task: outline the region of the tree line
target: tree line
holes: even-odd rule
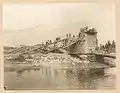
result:
[[[113,39],[112,43],[111,41],[108,41],[104,44],[99,44],[101,45],[97,47],[96,50],[103,51],[106,53],[115,53],[116,51],[116,43]]]

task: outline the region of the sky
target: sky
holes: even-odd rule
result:
[[[90,28],[96,28],[98,32],[97,36],[98,36],[99,43],[105,44],[104,43],[109,40],[111,40],[109,41],[115,40],[115,30],[114,5],[110,3],[105,4],[101,3],[102,4],[90,3],[46,3],[42,3],[40,4],[4,4],[3,7],[3,26],[4,34],[3,32],[4,40],[4,45],[19,45],[23,44],[32,45],[37,44],[43,42],[43,43],[47,40],[54,40],[57,36],[63,37],[67,34],[66,33],[78,34],[81,28],[87,25]]]

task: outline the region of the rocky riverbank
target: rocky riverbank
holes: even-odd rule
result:
[[[27,57],[24,62],[22,62],[11,60],[5,60],[5,71],[10,70],[12,71],[13,70],[29,69],[31,68],[43,66],[47,67],[62,68],[66,68],[64,69],[69,68],[70,68],[79,63],[88,63],[88,61],[83,60],[85,61],[78,59],[80,58],[75,58],[70,56],[70,55],[56,53],[42,54],[38,53],[30,56],[32,56],[32,57],[27,59]]]
[[[86,70],[100,68],[108,67],[107,65],[101,64],[97,62],[91,62],[86,59],[87,60],[83,59],[85,60],[81,60],[78,58],[70,56],[71,55],[57,53],[53,53],[45,54],[37,53],[33,55],[31,55],[31,58],[26,58],[24,62],[15,61],[11,60],[5,60],[5,71],[20,71],[30,69],[44,67],[48,67],[46,68],[51,67],[57,69],[82,69]]]

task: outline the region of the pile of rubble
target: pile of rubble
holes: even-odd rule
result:
[[[87,63],[90,61],[85,61],[78,59],[80,58],[71,57],[70,55],[62,54],[54,53],[50,53],[48,54],[40,54],[32,55],[32,58],[34,59],[28,59],[26,60],[30,60],[34,63],[38,63],[37,64],[41,63],[45,63],[54,64],[52,63],[57,64],[58,64],[61,63],[59,64],[64,63],[72,63],[74,65],[77,63],[84,63],[82,62]]]

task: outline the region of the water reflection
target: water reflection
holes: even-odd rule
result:
[[[21,70],[16,72],[17,74],[17,80],[21,79],[22,77],[22,73],[26,72],[24,71],[26,70]]]
[[[74,69],[57,69],[41,67],[39,68],[37,68],[22,70],[11,73],[9,72],[5,72],[5,83],[8,89],[41,89],[90,89],[109,88],[114,88],[115,77],[113,78],[112,79],[110,74],[109,77],[106,78],[105,76],[104,69],[97,69],[97,71],[95,74],[95,68],[93,71],[92,68],[89,72],[84,70]],[[107,83],[104,85],[105,81]],[[12,78],[9,78],[10,77]],[[16,81],[17,80],[19,81]],[[13,82],[10,82],[11,81]]]
[[[41,69],[39,68],[33,68],[34,71],[39,71]]]

